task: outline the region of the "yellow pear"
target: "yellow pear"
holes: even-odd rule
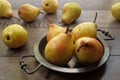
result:
[[[79,5],[77,3],[73,2],[68,2],[70,3],[67,3],[63,6],[62,11],[62,22],[65,24],[69,24],[73,21],[74,21],[79,18],[81,13],[81,9]]]
[[[56,0],[42,0],[42,9],[47,13],[55,13],[58,8],[58,1]]]
[[[65,28],[62,27],[55,24],[49,24],[48,28],[47,37],[47,41],[49,41],[54,37],[61,33],[61,32],[65,32]]]
[[[73,28],[72,32],[71,32],[73,36],[73,40],[74,42],[78,39],[82,37],[89,37],[96,38],[97,36],[97,25],[95,23],[97,15],[97,12],[95,18],[93,22],[84,22],[79,24],[74,28]]]
[[[3,41],[8,47],[13,48],[18,48],[24,45],[25,45],[25,44],[27,41],[28,34],[26,30],[20,25],[16,24],[14,24],[7,26],[2,32],[2,39]]]
[[[68,32],[68,28],[67,27],[66,31],[61,33],[50,40],[47,44],[45,48],[45,59],[49,62],[53,64],[63,66],[68,63],[71,58],[72,58],[73,54],[73,42],[71,33]]]
[[[83,38],[79,38],[75,43],[75,54],[76,56],[80,62],[81,63],[87,65],[93,64],[97,62],[102,58],[103,54],[104,51],[103,46],[97,39],[88,37],[81,37]]]
[[[0,0],[0,17],[11,18],[13,14],[12,12],[12,8],[10,3],[6,0]]]
[[[73,40],[74,42],[78,39],[82,37],[89,37],[96,38],[97,34],[97,25],[95,23],[91,22],[86,22],[82,23],[78,25],[72,30]]]
[[[113,17],[117,20],[120,21],[120,2],[113,4],[111,8],[111,12]]]
[[[48,25],[48,29],[46,39],[47,37],[47,42],[51,40],[52,38],[56,36],[62,32],[65,32],[66,29],[63,27],[56,25],[58,24],[53,23],[49,17],[46,17],[50,24]]]
[[[35,20],[40,13],[40,9],[30,4],[25,4],[21,5],[18,9],[18,14],[21,19],[26,22],[31,22]]]

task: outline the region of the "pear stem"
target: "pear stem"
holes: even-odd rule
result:
[[[69,29],[69,28],[71,24],[68,24],[67,28],[66,29],[65,33],[68,33]]]
[[[71,20],[71,21],[68,25],[65,33],[68,33],[69,29],[69,28],[71,24],[75,19]]]
[[[97,18],[97,14],[98,15],[96,11],[95,17],[93,22],[95,23]]]
[[[82,47],[87,45],[87,43],[83,43],[85,44],[80,45],[77,50],[78,53]]]
[[[53,23],[51,19],[47,16],[46,17],[46,18],[49,22],[51,25]]]
[[[42,11],[40,11],[41,14],[46,14]]]

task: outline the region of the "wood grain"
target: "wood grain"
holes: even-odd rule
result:
[[[43,66],[35,73],[31,75],[27,74],[22,70],[21,69],[19,65],[19,57],[0,57],[0,65],[1,63],[0,70],[1,70],[0,73],[0,79],[3,80],[19,80],[17,79],[22,80],[44,80],[48,79],[52,80],[50,79],[59,80],[82,80],[80,79],[85,80],[119,80],[119,76],[120,72],[119,68],[120,66],[120,56],[110,56],[110,57],[107,63],[105,64],[101,67],[94,71],[86,73],[78,74],[69,74],[61,73],[54,71],[52,71],[48,69]],[[36,61],[36,60],[29,58],[31,59],[26,59],[25,61],[28,65],[28,66],[30,69],[31,70],[35,68],[38,64]]]
[[[79,4],[83,10],[107,10],[111,9],[111,5],[115,3],[120,1],[120,0],[91,0],[93,1],[85,0],[57,0],[59,4],[59,5],[58,9],[61,10],[62,9],[64,4],[68,2],[75,2]],[[12,0],[8,0],[11,4],[13,9],[15,10],[19,8],[18,7],[22,5],[23,4],[28,3],[33,5],[41,9],[42,9],[42,8],[41,4],[42,0],[37,0],[33,1],[29,0],[20,1]]]
[[[19,21],[13,18],[11,19],[6,19],[0,18],[0,37],[2,34],[2,30],[7,26],[11,24],[19,24],[23,26],[28,32],[28,40],[25,46],[22,47],[17,49],[11,49],[6,46],[3,42],[1,38],[0,39],[0,80],[119,80],[119,76],[120,72],[119,68],[120,66],[120,46],[119,48],[120,39],[119,34],[120,36],[120,23],[113,18],[110,11],[108,10],[83,10],[83,11],[79,19],[74,22],[71,26],[71,29],[75,27],[77,25],[83,22],[93,21],[93,19],[95,15],[96,12],[98,12],[98,17],[96,23],[99,29],[104,30],[110,33],[115,39],[115,40],[110,41],[106,41],[106,42],[110,47],[110,57],[107,63],[98,69],[94,71],[88,73],[80,74],[66,74],[53,71],[52,71],[48,69],[43,66],[34,74],[30,75],[26,74],[23,70],[21,70],[19,63],[19,57],[23,55],[25,55],[34,54],[33,49],[35,43],[41,36],[43,34],[47,32],[49,22],[45,19],[45,16],[49,16],[54,23],[63,27],[65,27],[67,26],[63,24],[59,24],[59,23],[61,20],[61,10],[58,10],[55,14],[51,15],[43,14],[39,15],[37,19],[34,22],[30,23],[26,23],[21,20]],[[27,59],[26,62],[30,67],[30,69],[32,69],[39,64],[37,62],[35,59]],[[13,10],[15,16],[18,17],[17,12],[17,10]],[[102,38],[106,38],[104,35],[99,32],[97,32],[101,34]]]

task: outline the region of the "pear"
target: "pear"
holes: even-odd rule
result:
[[[46,60],[51,63],[56,65],[63,66],[68,63],[71,58],[72,58],[73,54],[73,42],[71,33],[68,31],[68,26],[66,30],[66,31],[61,33],[50,40],[47,44],[45,48],[45,55],[44,55]]]
[[[12,12],[12,8],[10,3],[6,0],[0,0],[0,17],[9,18],[11,18],[13,14]]]
[[[18,9],[18,14],[21,19],[26,22],[31,22],[35,20],[40,13],[41,12],[40,9],[30,4],[25,4],[21,5]]]
[[[47,42],[51,40],[52,38],[56,36],[62,32],[65,32],[66,29],[63,27],[56,25],[58,24],[53,23],[49,17],[46,17],[50,24],[48,25],[48,29],[46,39],[47,37]]]
[[[52,14],[50,13],[55,13],[57,11],[58,7],[58,1],[56,0],[42,0],[42,4],[41,2],[42,6],[42,9],[47,13]]]
[[[62,11],[62,22],[65,24],[69,24],[73,21],[74,21],[79,18],[81,14],[81,10],[80,6],[76,3],[75,2],[71,3],[69,3],[71,2],[67,3],[63,6]]]
[[[95,23],[97,16],[97,12],[93,22],[84,22],[79,24],[74,28],[73,28],[72,32],[71,32],[73,36],[73,40],[74,42],[78,39],[82,37],[89,37],[96,38],[97,34],[97,25]]]
[[[117,20],[120,21],[120,2],[113,4],[111,8],[111,12],[113,17]]]
[[[49,41],[54,37],[61,33],[61,32],[65,32],[65,28],[64,28],[53,23],[54,24],[49,24],[47,35],[47,41]]]
[[[79,38],[75,43],[75,54],[78,59],[79,60],[81,64],[88,65],[93,64],[97,62],[102,58],[103,54],[104,51],[103,46],[97,39],[89,37],[81,37],[83,38]]]
[[[26,29],[22,26],[18,24],[11,24],[13,25],[8,25],[7,28],[6,26],[4,30],[3,28],[2,35],[2,39],[6,46],[10,47],[11,48],[18,48],[24,46],[27,42],[28,37],[28,33]]]

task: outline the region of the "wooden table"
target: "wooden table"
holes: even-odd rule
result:
[[[26,74],[23,70],[21,70],[19,63],[19,57],[23,55],[27,55],[34,54],[33,49],[35,43],[40,37],[40,36],[46,32],[47,32],[47,28],[48,22],[45,18],[46,14],[40,14],[36,20],[34,22],[30,23],[25,23],[21,20],[22,21],[19,21],[13,18],[9,19],[4,19],[0,18],[0,36],[3,29],[7,26],[11,24],[21,24],[28,32],[28,40],[25,46],[17,49],[11,49],[6,46],[3,42],[1,38],[0,39],[0,80],[119,80],[120,78],[120,46],[119,48],[120,39],[119,34],[120,36],[120,22],[116,21],[112,16],[110,10],[83,10],[81,15],[79,19],[73,24],[72,23],[71,28],[73,28],[78,24],[83,22],[92,21],[94,17],[96,12],[98,12],[98,17],[96,23],[98,26],[98,28],[109,32],[114,38],[115,36],[115,40],[110,41],[106,41],[110,48],[110,56],[107,62],[102,66],[96,70],[91,72],[86,73],[70,74],[62,73],[54,71],[48,69],[43,66],[35,73],[30,75]],[[65,27],[65,25],[57,23],[61,20],[61,10],[58,10],[55,14],[51,15],[46,15],[49,16],[52,20],[53,22],[61,26]],[[29,67],[31,69],[35,68],[38,64],[37,60],[33,58],[30,58],[25,60]],[[14,16],[18,17],[17,12],[17,10],[13,10]]]

